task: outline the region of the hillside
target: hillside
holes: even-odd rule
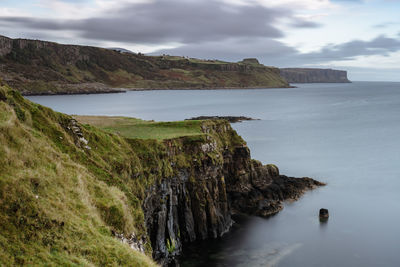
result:
[[[65,45],[44,41],[20,39],[11,39],[0,35],[0,76],[10,85],[16,88],[25,95],[38,94],[81,93],[114,92],[122,89],[189,89],[226,88],[289,87],[288,83],[279,76],[279,69],[258,64],[258,61],[251,60],[234,63],[215,60],[203,60],[165,55],[161,56],[146,56],[141,54],[123,53],[114,50],[87,46]]]
[[[309,178],[291,178],[280,174],[276,165],[264,165],[250,158],[250,152],[242,138],[233,130],[227,121],[219,120],[210,121],[154,122],[122,117],[72,117],[31,102],[23,98],[20,93],[2,84],[0,90],[0,266],[155,266],[154,260],[165,266],[176,261],[186,243],[209,238],[219,237],[229,230],[232,224],[231,213],[236,212],[266,216],[281,211],[284,199],[298,199],[305,191],[323,184]]]
[[[350,82],[347,77],[347,71],[339,70],[328,69],[308,68],[281,68],[280,71],[282,77],[286,79],[287,82],[292,83],[348,83]]]

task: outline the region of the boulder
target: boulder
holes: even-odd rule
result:
[[[329,213],[328,209],[321,208],[319,212],[319,217],[321,220],[325,220],[329,218]]]

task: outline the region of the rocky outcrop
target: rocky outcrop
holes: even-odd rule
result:
[[[143,207],[148,234],[152,245],[154,259],[163,265],[175,265],[185,243],[212,238],[220,237],[229,230],[233,222],[231,217],[232,213],[243,213],[262,216],[268,216],[279,212],[283,207],[282,202],[289,199],[294,200],[298,198],[307,190],[312,189],[323,184],[310,178],[294,178],[280,175],[278,168],[274,165],[263,165],[259,162],[251,159],[249,150],[244,142],[226,146],[221,146],[220,140],[214,134],[214,138],[209,137],[206,143],[200,143],[185,147],[185,151],[180,151],[176,146],[169,144],[170,149],[169,154],[175,156],[185,152],[185,157],[193,158],[193,154],[197,156],[187,168],[180,168],[174,177],[162,179],[160,183],[148,189],[147,196],[143,203]],[[203,126],[203,132],[211,134],[219,133],[220,137],[232,135],[233,131],[226,122],[221,121],[211,128]]]
[[[347,77],[347,71],[339,70],[328,69],[300,68],[281,68],[280,71],[281,76],[286,79],[290,83],[348,83],[350,82]]]
[[[8,38],[4,36],[0,36],[0,56],[3,56],[9,54],[12,50],[13,44],[12,39]]]
[[[255,120],[259,120],[244,116],[199,116],[197,117],[193,117],[185,120],[226,120],[231,123],[235,123],[244,121]]]

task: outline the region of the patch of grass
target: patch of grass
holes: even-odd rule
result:
[[[167,242],[167,250],[170,254],[174,252],[176,249],[175,240],[173,239],[169,239],[168,237]]]
[[[111,133],[115,133],[127,138],[150,139],[162,140],[167,139],[171,139],[184,136],[193,136],[202,135],[201,128],[201,121],[187,121],[165,122],[144,121],[139,119],[124,117],[91,116],[74,116],[80,123],[93,125]]]

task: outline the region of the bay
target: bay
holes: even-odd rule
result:
[[[182,266],[400,266],[400,140],[400,83],[378,82],[356,82],[349,84],[298,84],[298,88],[282,89],[202,90],[137,91],[118,94],[41,96],[30,96],[30,100],[68,114],[128,116],[157,121],[181,120],[195,116],[206,115],[246,116],[261,119],[233,124],[238,133],[246,140],[254,158],[266,163],[273,163],[279,166],[281,173],[295,177],[307,176],[326,182],[327,186],[307,193],[298,202],[286,203],[284,210],[277,215],[267,219],[256,217],[238,217],[233,231],[219,239],[194,244],[188,247],[182,262]],[[331,216],[326,224],[319,224],[318,215],[319,208],[328,208]]]

